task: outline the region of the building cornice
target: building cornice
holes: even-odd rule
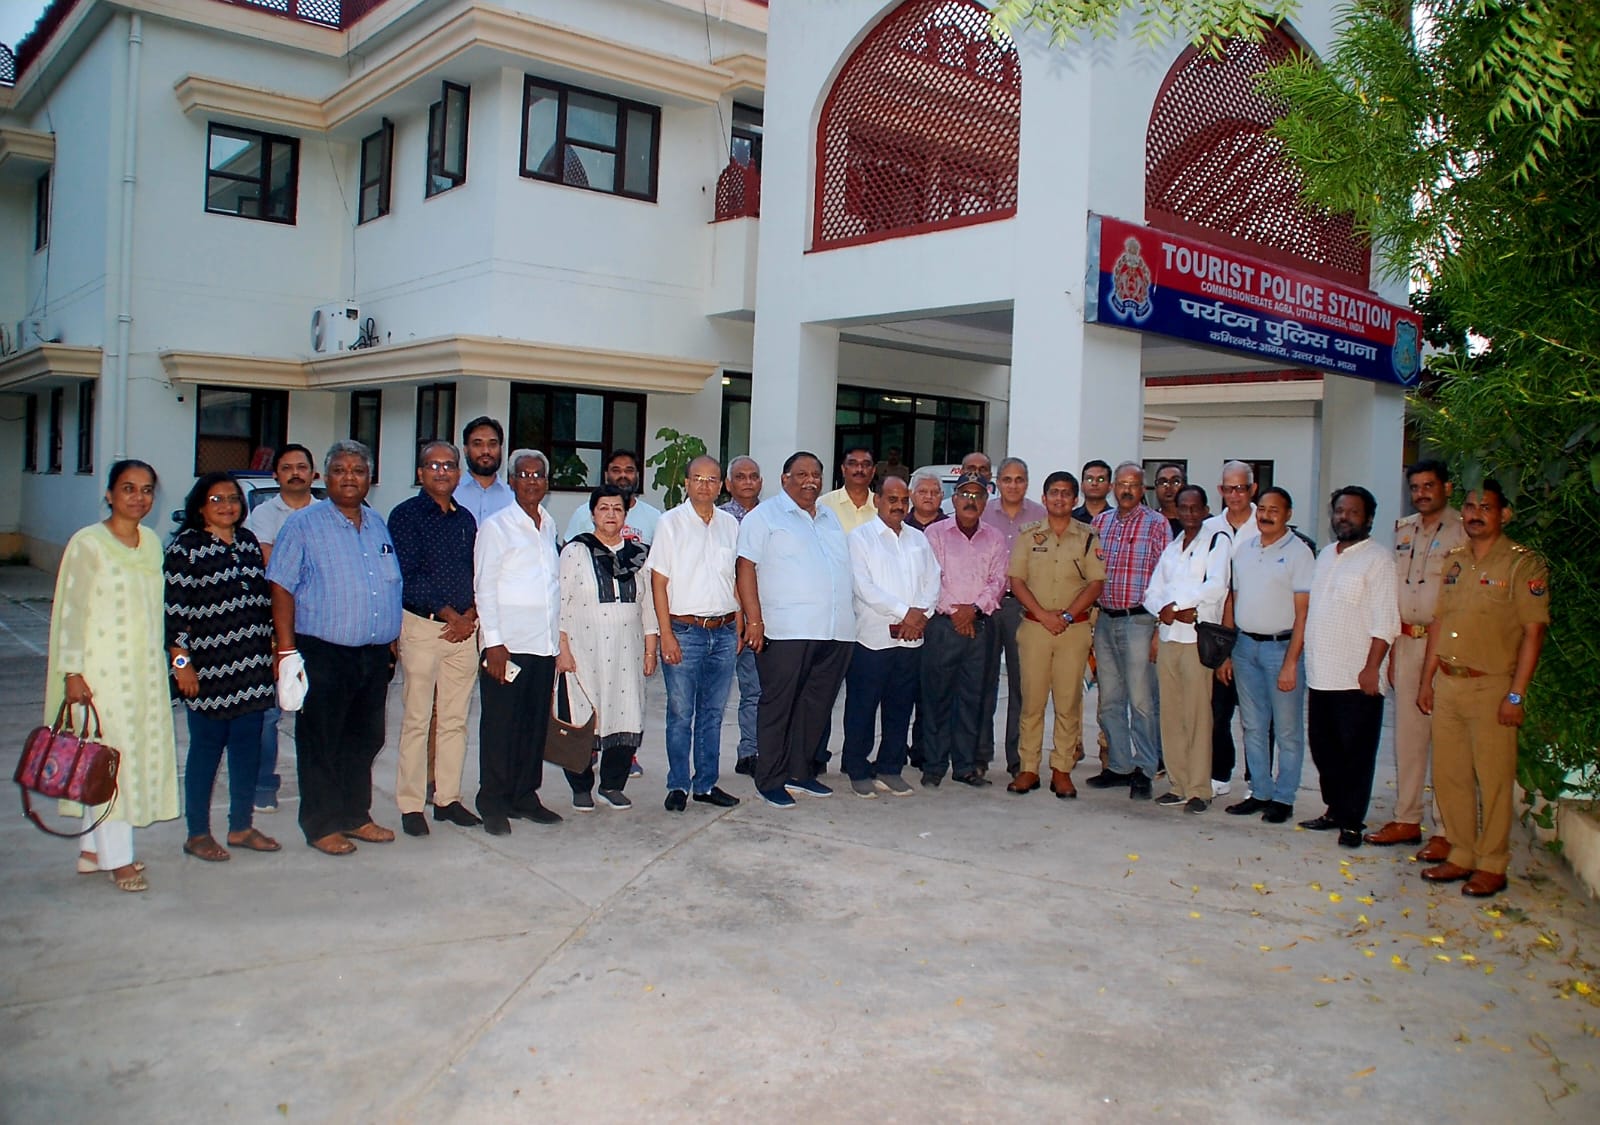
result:
[[[97,379],[102,371],[103,351],[101,347],[45,343],[0,359],[0,392],[18,391],[28,387]]]
[[[751,89],[764,92],[765,83],[766,59],[747,53],[740,53],[721,57],[715,60],[713,65],[729,73],[732,77],[727,90]]]
[[[306,390],[308,386],[304,362],[295,359],[175,350],[165,350],[158,353],[170,381],[231,387],[249,387],[294,390]]]
[[[1324,383],[1319,379],[1264,380],[1242,377],[1207,383],[1193,383],[1165,385],[1159,380],[1146,381],[1145,406],[1173,406],[1215,403],[1226,404],[1255,403],[1319,402],[1323,399]]]
[[[23,129],[0,128],[0,177],[16,174],[37,176],[55,163],[55,138],[52,134]]]
[[[175,84],[174,89],[182,112],[187,115],[200,114],[208,118],[231,119],[298,131],[323,132],[328,126],[323,102],[287,94],[277,93],[219,79],[187,75]]]

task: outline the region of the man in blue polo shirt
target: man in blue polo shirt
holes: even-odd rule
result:
[[[363,504],[370,488],[373,466],[370,451],[361,443],[347,440],[333,443],[324,461],[328,497],[291,516],[276,539],[267,574],[271,587],[276,658],[298,651],[303,660],[309,689],[296,722],[297,763],[301,799],[299,824],[309,844],[326,855],[346,855],[356,850],[353,841],[392,843],[394,832],[371,821],[371,767],[384,742],[384,705],[394,666],[394,643],[400,634],[402,574],[384,519]]]

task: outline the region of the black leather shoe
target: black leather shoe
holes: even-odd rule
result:
[[[480,819],[467,809],[458,801],[445,806],[435,806],[433,812],[433,819],[454,824],[463,827],[475,827],[481,823]]]
[[[1130,793],[1130,799],[1139,799],[1148,800],[1152,798],[1153,781],[1137,769],[1131,774],[1129,783]]]
[[[1293,805],[1274,801],[1269,803],[1262,815],[1263,822],[1275,824],[1287,823],[1293,816]]]
[[[402,814],[402,829],[406,835],[416,837],[424,837],[430,834],[425,816],[420,812],[407,812]]]
[[[1227,806],[1225,812],[1232,815],[1250,815],[1266,810],[1271,803],[1251,797],[1240,802]]]
[[[982,787],[992,785],[991,781],[981,772],[975,770],[974,772],[953,777],[952,780],[971,787]]]
[[[539,824],[554,824],[562,822],[563,816],[544,806],[535,798],[532,804],[512,810],[510,815]]]
[[[1363,845],[1363,839],[1362,832],[1358,829],[1340,829],[1338,837],[1339,846],[1352,849],[1359,848]]]
[[[684,812],[687,805],[687,793],[682,790],[672,790],[667,793],[664,803],[665,810],[671,812]]]
[[[510,835],[511,830],[508,818],[502,815],[494,814],[486,814],[483,819],[483,827],[488,834],[498,836]]]
[[[1313,831],[1327,831],[1339,828],[1338,823],[1326,814],[1300,822],[1299,826],[1305,829]]]
[[[921,786],[928,789],[935,789],[939,787],[942,781],[942,775],[937,775],[925,773],[921,777],[920,782]]]
[[[735,769],[738,774],[749,776],[753,776],[755,771],[756,755],[752,755],[744,757],[738,758]]]
[[[711,804],[718,807],[727,808],[737,806],[741,800],[714,786],[712,790],[706,793],[697,793],[693,795],[693,801]]]
[[[1089,787],[1099,789],[1106,789],[1129,786],[1134,773],[1119,773],[1106,769],[1100,773],[1088,779],[1086,783]]]

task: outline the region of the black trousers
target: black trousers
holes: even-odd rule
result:
[[[1327,691],[1308,690],[1308,742],[1312,758],[1319,774],[1321,792],[1330,817],[1343,829],[1364,829],[1365,817],[1370,800],[1383,715],[1384,696],[1369,695],[1359,690]]]
[[[922,655],[919,712],[925,719],[922,773],[941,778],[948,766],[956,777],[974,772],[977,760],[978,732],[984,687],[981,675],[972,674],[983,669],[994,623],[991,619],[979,618],[975,638],[967,638],[957,633],[949,617],[939,613],[928,621]]]
[[[543,754],[553,694],[555,657],[511,652],[507,658],[522,669],[513,682],[504,685],[480,669],[480,786],[476,801],[479,814],[505,816],[539,807],[538,790],[542,782]]]
[[[308,842],[358,828],[371,820],[371,767],[385,741],[385,705],[388,686],[395,667],[389,645],[343,646],[302,634],[296,639],[305,667],[308,691],[295,723],[297,770],[300,792],[299,825]]]
[[[625,789],[632,761],[638,747],[631,745],[614,745],[600,751],[599,785],[600,789],[620,791]],[[590,767],[580,773],[567,770],[563,772],[574,794],[592,792],[595,786],[596,771],[592,763]]]
[[[756,658],[762,688],[757,725],[757,757],[753,779],[760,790],[780,788],[789,780],[808,780],[816,775],[815,755],[820,740],[831,726],[832,711],[850,661],[853,645],[850,641],[796,640],[768,640]]]
[[[1212,779],[1218,781],[1225,781],[1231,779],[1236,763],[1236,748],[1232,730],[1232,723],[1238,700],[1236,685],[1232,680],[1224,684],[1213,675],[1211,702],[1212,724]]]
[[[994,762],[994,720],[998,705],[998,679],[1003,655],[1008,684],[1004,750],[1007,767],[1013,771],[1021,768],[1018,752],[1021,706],[1021,688],[1020,653],[1016,637],[1025,613],[1019,600],[1009,594],[1004,597],[998,610],[988,621],[988,636],[986,644],[982,702],[978,718],[976,761],[987,763]]]

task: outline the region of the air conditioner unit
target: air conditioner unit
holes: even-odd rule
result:
[[[20,351],[45,343],[56,342],[52,337],[43,318],[31,317],[18,320],[13,337],[15,350]]]
[[[314,309],[311,317],[310,336],[312,351],[320,354],[350,350],[357,342],[360,336],[360,309],[352,304],[331,304]]]

